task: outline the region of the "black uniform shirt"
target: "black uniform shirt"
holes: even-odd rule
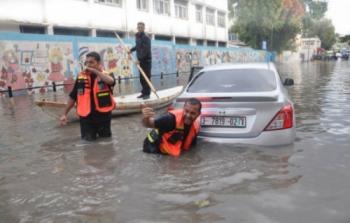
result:
[[[174,130],[176,127],[176,120],[175,115],[171,114],[173,113],[168,113],[166,114],[161,116],[155,119],[155,124],[154,122],[155,128],[157,128],[158,129],[160,134]],[[185,142],[186,138],[189,133],[190,129],[191,126],[185,124],[184,127],[184,140]],[[192,145],[195,145],[197,136],[196,136],[192,142]]]

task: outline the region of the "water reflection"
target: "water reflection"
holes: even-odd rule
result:
[[[349,63],[311,63],[299,65],[284,65],[280,68],[282,75],[294,78],[296,84],[288,90],[295,104],[297,125],[297,141],[291,146],[275,148],[207,143],[198,143],[197,147],[178,158],[143,153],[141,146],[147,130],[141,126],[141,114],[113,118],[112,123],[113,138],[89,143],[80,140],[79,123],[72,123],[62,128],[58,127],[56,120],[33,105],[33,97],[15,97],[15,109],[10,113],[6,99],[1,99],[0,164],[0,220],[7,222],[198,222],[232,222],[232,218],[239,222],[294,222],[300,216],[308,222],[338,222],[350,218],[346,209],[350,204],[348,193],[349,175],[348,171],[350,118],[350,86]],[[133,89],[125,87],[121,92]],[[164,81],[163,86],[169,83]]]

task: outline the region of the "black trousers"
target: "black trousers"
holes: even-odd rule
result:
[[[80,122],[81,138],[85,140],[90,141],[96,140],[97,136],[102,137],[111,137],[112,133],[111,132],[111,119],[104,120],[100,121],[97,121],[89,119],[84,118],[80,118]]]
[[[142,68],[149,80],[151,80],[151,68],[152,64],[151,61],[140,61],[140,67]],[[149,86],[140,71],[140,82],[142,87],[141,94],[144,95],[150,95],[151,90]]]

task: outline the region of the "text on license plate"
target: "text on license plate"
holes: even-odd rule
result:
[[[245,128],[246,126],[246,117],[230,116],[202,116],[201,119],[201,126],[206,127],[226,127]]]

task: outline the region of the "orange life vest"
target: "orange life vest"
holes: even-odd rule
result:
[[[91,112],[91,78],[90,74],[85,72],[81,72],[78,76],[77,81],[77,114],[82,117],[88,116]],[[97,112],[106,113],[112,111],[116,106],[115,102],[113,98],[113,94],[109,86],[97,77],[96,76],[93,86],[93,99],[95,104],[95,108]]]
[[[191,126],[188,134],[186,138],[187,139],[183,139],[184,135],[184,129],[183,110],[173,110],[169,112],[175,115],[176,121],[176,128],[173,130],[169,132],[162,134],[162,139],[159,148],[162,153],[167,154],[174,156],[179,156],[183,148],[185,150],[189,150],[189,149],[194,139],[198,134],[199,132],[200,124],[199,117],[197,118]]]

